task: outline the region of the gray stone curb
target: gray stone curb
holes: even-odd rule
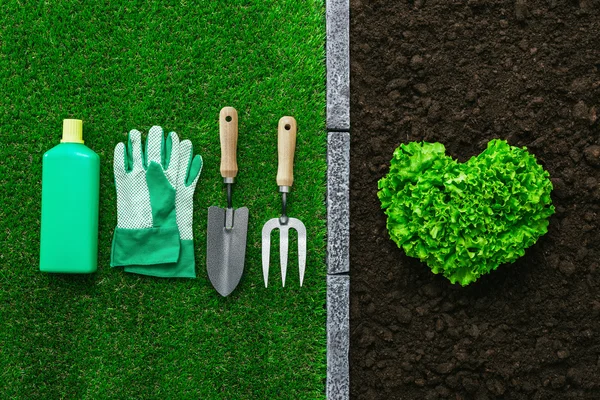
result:
[[[327,110],[326,125],[328,132],[327,165],[327,225],[328,229],[327,248],[327,370],[326,393],[328,400],[348,400],[350,395],[349,374],[349,297],[350,293],[349,228],[350,219],[349,205],[350,139],[350,70],[349,33],[349,21],[350,13],[349,0],[326,0],[326,26]]]
[[[349,257],[349,225],[350,221],[349,208],[349,172],[350,150],[350,134],[346,132],[332,132],[328,133],[327,162],[328,166],[327,173],[327,228],[328,233],[327,248],[327,254],[328,274],[348,273],[350,268]]]
[[[328,275],[327,280],[327,382],[326,392],[328,400],[347,400],[349,396],[349,299],[350,276],[346,275]]]
[[[327,72],[327,131],[350,131],[350,68],[349,45],[349,0],[326,0],[326,46],[327,58],[326,62]]]

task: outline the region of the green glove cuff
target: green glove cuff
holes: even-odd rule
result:
[[[119,228],[115,229],[112,243],[111,266],[144,265],[175,263],[178,261],[180,250],[179,232],[177,226],[171,227],[164,227],[145,229],[125,229]]]
[[[193,240],[181,240],[179,258],[176,263],[165,264],[165,263],[153,265],[131,265],[124,268],[124,272],[134,273],[158,277],[189,278],[196,278],[195,265],[195,260]]]

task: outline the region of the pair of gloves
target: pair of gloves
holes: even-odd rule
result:
[[[192,227],[193,217],[193,196],[203,163],[200,155],[193,156],[193,146],[189,140],[180,141],[176,133],[171,131],[165,139],[162,127],[153,126],[148,133],[145,152],[142,149],[141,133],[135,129],[129,132],[127,144],[119,143],[114,150],[114,172],[117,195],[117,226],[114,232],[111,256],[111,267],[122,266],[126,272],[161,277],[196,278]]]

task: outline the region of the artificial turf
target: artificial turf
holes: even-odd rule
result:
[[[0,28],[0,398],[39,398],[308,399],[323,398],[326,366],[325,293],[325,180],[326,164],[324,34],[324,1],[164,1],[151,3],[136,1],[72,1],[23,3],[15,0],[3,2]],[[116,199],[112,170],[113,148],[133,127],[145,133],[155,123],[192,141],[196,152],[203,156],[204,167],[194,198],[194,232],[198,278],[194,280],[159,279],[128,274],[109,266],[111,238],[116,222]],[[42,154],[59,142],[63,118],[83,118],[85,143],[101,156],[101,190],[99,236],[99,271],[92,275],[48,275],[38,271]],[[225,193],[219,171],[218,113],[223,106],[234,106],[239,114],[238,178],[233,193],[234,207],[248,206],[250,213],[245,275],[238,289],[226,299],[219,296],[208,281],[205,264],[207,207],[225,204]],[[280,198],[275,181],[277,166],[276,128],[280,116],[293,115],[298,122],[294,188],[289,198],[288,213],[304,221],[308,231],[308,259],[304,287],[298,288],[297,256],[292,243],[286,288],[280,287],[277,261],[272,262],[269,288],[265,289],[262,280],[260,234],[263,223],[280,213]],[[279,260],[276,248],[271,260]]]

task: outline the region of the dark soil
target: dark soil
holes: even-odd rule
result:
[[[391,0],[381,1],[351,0],[351,397],[359,399],[600,399],[600,120],[600,6],[596,0]],[[407,257],[389,238],[377,194],[377,181],[386,174],[393,150],[402,143],[421,140],[444,143],[448,154],[462,161],[482,152],[491,138],[501,138],[516,146],[526,146],[549,172],[554,183],[553,200],[557,213],[551,217],[549,231],[514,264],[504,266],[465,288],[453,284],[417,260]]]

